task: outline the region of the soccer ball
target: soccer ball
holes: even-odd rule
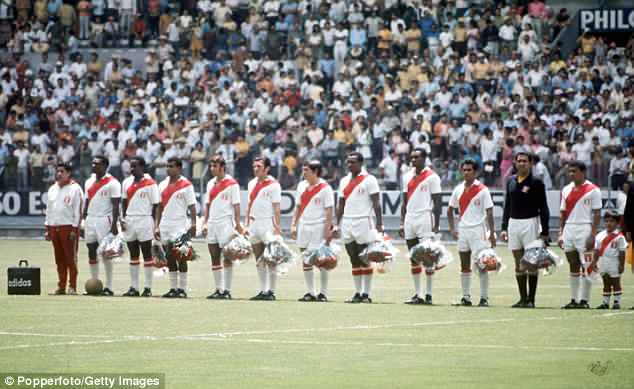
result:
[[[89,295],[99,295],[102,293],[103,289],[103,282],[98,279],[91,278],[86,281],[85,286],[86,293]]]

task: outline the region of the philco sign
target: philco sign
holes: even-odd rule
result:
[[[592,32],[617,32],[634,31],[634,9],[587,9],[583,10],[580,10],[580,29],[583,33],[586,29]]]

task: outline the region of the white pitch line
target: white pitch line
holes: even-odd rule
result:
[[[627,312],[623,312],[607,313],[600,315],[603,317],[610,317],[624,315],[629,315],[634,314],[634,311],[629,311]]]
[[[10,332],[0,331],[0,336],[12,336],[35,337],[58,337],[62,338],[66,337],[75,338],[111,338],[119,336],[117,335],[111,335],[113,336],[105,335],[92,335],[70,334],[52,334],[36,333],[14,332]]]

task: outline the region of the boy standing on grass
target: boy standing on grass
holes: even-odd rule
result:
[[[624,270],[625,259],[625,255],[627,247],[627,242],[624,235],[618,228],[620,220],[620,215],[616,212],[612,210],[608,210],[604,217],[606,229],[600,232],[596,237],[594,259],[591,265],[596,270],[598,261],[598,270],[602,277],[603,281],[603,299],[602,304],[597,307],[597,309],[609,309],[610,298],[612,293],[614,296],[614,301],[611,309],[620,309],[620,303],[622,294],[622,290],[620,278]]]

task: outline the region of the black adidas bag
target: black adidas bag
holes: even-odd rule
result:
[[[28,260],[20,260],[18,266],[19,267],[11,267],[7,269],[8,281],[8,295],[40,295],[41,291],[40,286],[40,268],[29,267]]]

